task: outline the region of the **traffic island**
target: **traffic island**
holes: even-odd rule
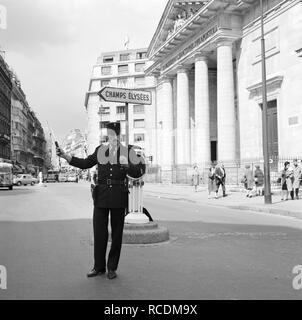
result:
[[[154,222],[148,222],[150,223],[138,224],[133,224],[125,223],[123,237],[123,244],[152,244],[157,243],[164,242],[169,240],[169,232],[167,228],[158,226],[158,224]]]

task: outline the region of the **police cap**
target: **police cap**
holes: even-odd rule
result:
[[[120,134],[121,129],[120,122],[109,122],[106,126],[107,130],[111,130],[114,131],[117,136],[121,135]]]

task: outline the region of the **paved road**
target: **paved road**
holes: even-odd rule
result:
[[[0,191],[0,265],[6,265],[8,272],[8,290],[0,292],[0,299],[275,299],[302,299],[302,291],[295,291],[292,287],[293,274],[292,270],[295,265],[302,265],[302,220],[266,214],[216,208],[190,202],[185,199],[174,200],[151,193],[145,195],[145,204],[159,224],[167,227],[170,232],[170,241],[164,244],[144,246],[132,245],[124,245],[121,258],[118,280],[110,281],[103,277],[92,279],[86,279],[85,275],[92,263],[92,235],[91,214],[92,208],[88,184],[49,184],[47,188],[31,187],[23,187],[10,191]]]

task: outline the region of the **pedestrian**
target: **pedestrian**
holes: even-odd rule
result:
[[[246,166],[245,164],[245,169],[242,181],[246,190],[246,197],[252,198],[252,192],[254,184],[253,173],[251,169],[251,166],[247,164]]]
[[[293,200],[294,200],[293,183],[293,172],[291,168],[290,167],[290,162],[286,161],[284,164],[284,168],[281,173],[281,180],[282,192],[282,196],[281,200],[283,201],[287,201],[288,199],[288,195],[289,191],[292,199]]]
[[[192,181],[193,179],[193,185],[195,189],[195,192],[197,192],[198,184],[199,186],[200,177],[198,167],[196,164],[193,168]]]
[[[213,163],[209,169],[208,174],[208,199],[212,198],[211,197],[211,193],[214,192],[215,194],[216,190],[216,186],[215,173],[215,166]]]
[[[296,197],[296,199],[299,199],[299,190],[301,182],[302,174],[302,170],[298,163],[297,159],[296,158],[293,162],[293,176],[294,178],[293,187]]]
[[[264,174],[262,170],[260,169],[260,165],[255,165],[255,169],[256,167],[254,174],[255,187],[256,195],[259,196],[263,195],[264,178]]]
[[[108,270],[107,277],[112,280],[117,277],[116,270],[117,270],[121,252],[125,213],[128,203],[128,184],[127,175],[134,178],[139,178],[145,173],[145,163],[142,156],[136,154],[131,144],[127,147],[121,144],[120,139],[120,123],[116,122],[107,124],[108,145],[101,144],[93,154],[84,159],[72,157],[59,148],[57,150],[57,154],[61,157],[67,160],[70,165],[82,169],[88,169],[97,165],[97,184],[93,190],[94,207],[93,220],[94,242],[94,267],[87,275],[87,277],[93,277],[103,274]],[[110,212],[111,232],[111,247],[106,266],[106,252],[108,240],[108,220]]]
[[[223,173],[222,180],[222,184],[223,196],[225,197],[227,196],[226,191],[226,186],[225,188],[226,180],[226,172],[225,168],[223,164],[221,164],[221,166]]]
[[[220,185],[221,185],[223,193],[223,197],[227,196],[226,195],[225,192],[224,183],[223,181],[225,172],[222,167],[218,162],[215,168],[215,174],[216,188],[216,192],[215,196],[216,200],[218,197],[218,193]]]

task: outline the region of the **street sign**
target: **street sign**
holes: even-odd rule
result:
[[[118,88],[108,87],[104,87],[98,93],[99,96],[104,100],[108,102],[112,102],[127,103],[136,104],[151,105],[152,103],[152,95],[150,91],[139,90]]]

